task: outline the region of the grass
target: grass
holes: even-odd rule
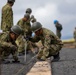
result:
[[[73,39],[63,40],[61,41],[64,43],[74,43],[74,39],[72,38]]]

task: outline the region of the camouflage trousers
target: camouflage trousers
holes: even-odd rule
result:
[[[21,34],[17,39],[16,41],[18,48],[18,52],[24,52],[25,48],[24,50],[25,46],[25,40]]]
[[[8,55],[12,54],[14,60],[18,60],[17,53],[17,48],[15,46],[15,49],[13,45],[13,47],[2,47],[4,46],[0,47],[0,56],[3,61],[7,56],[10,56]]]
[[[18,52],[20,53],[25,52],[25,49],[27,50],[27,51],[32,49],[33,47],[31,41],[27,40],[26,42],[26,38],[25,40],[21,34],[16,41],[16,42],[18,46]],[[25,47],[26,47],[27,48],[25,48]]]
[[[62,47],[62,45],[51,45],[49,49],[45,48],[39,50],[38,55],[37,54],[38,59],[42,59],[46,60],[47,57],[50,56],[56,55],[61,49]]]

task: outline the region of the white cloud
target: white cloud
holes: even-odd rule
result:
[[[40,7],[37,9],[36,10],[34,14],[36,16],[37,20],[38,21],[42,23],[44,27],[49,28],[47,29],[51,29],[55,31],[55,26],[53,24],[53,20],[56,19],[56,14],[57,16],[58,12],[56,4],[51,3],[49,4],[48,4],[44,6]]]
[[[58,13],[57,8],[58,7],[54,4],[48,4],[43,7],[38,8],[35,13],[35,14],[38,18],[39,16],[43,17],[54,16]]]
[[[72,4],[72,3],[76,3],[76,0],[66,0],[66,2]]]
[[[26,0],[28,1],[22,0],[16,0],[16,1],[13,7],[14,17],[14,24],[16,24],[19,19],[22,18],[25,12],[26,8],[30,7],[31,9],[32,7],[32,12],[33,10],[32,14],[35,15],[35,16],[37,20],[38,21],[42,23],[40,24],[44,25],[42,26],[52,30],[54,33],[55,31],[55,25],[54,27],[53,20],[55,19],[59,20],[59,22],[63,25],[63,29],[62,34],[63,35],[62,38],[66,37],[64,36],[68,37],[66,36],[71,35],[72,38],[73,33],[72,35],[75,25],[76,27],[76,15],[75,17],[76,13],[76,9],[75,11],[76,4],[76,0],[39,0],[41,1],[35,0]],[[0,0],[0,14],[1,12],[2,6],[6,4],[7,0],[2,0],[2,1]],[[0,22],[1,20],[1,13],[0,15]]]

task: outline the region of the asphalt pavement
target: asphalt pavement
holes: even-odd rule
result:
[[[60,52],[60,56],[61,58],[59,62],[52,62],[52,65],[51,63],[52,67],[52,75],[76,75],[76,48],[63,48]]]
[[[9,61],[12,63],[6,64],[1,64],[1,75],[16,75],[17,73],[17,71],[18,73],[20,69],[21,70],[25,65],[29,60],[30,62],[30,59],[35,55],[31,53],[29,53],[28,55],[27,53],[27,58],[25,62],[25,56],[24,55],[22,56],[18,56],[18,57],[20,61],[20,63],[13,63],[11,62],[13,59],[12,60],[12,55],[9,55],[11,56],[7,59],[5,60],[11,60]]]
[[[63,48],[60,52],[60,57],[61,59],[57,62],[53,62],[51,63],[52,69],[52,75],[76,75],[76,49],[74,48]],[[17,63],[3,64],[1,66],[1,75],[15,75],[20,69],[24,67],[26,62],[24,60],[24,56],[19,56],[19,60],[21,61],[19,64]],[[34,56],[30,54],[31,55],[27,55],[27,62]],[[9,60],[12,60],[10,57]],[[22,75],[24,75],[23,73]]]

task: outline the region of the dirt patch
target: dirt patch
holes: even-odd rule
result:
[[[75,48],[74,42],[68,42],[64,43],[64,46],[62,47],[67,48]]]

